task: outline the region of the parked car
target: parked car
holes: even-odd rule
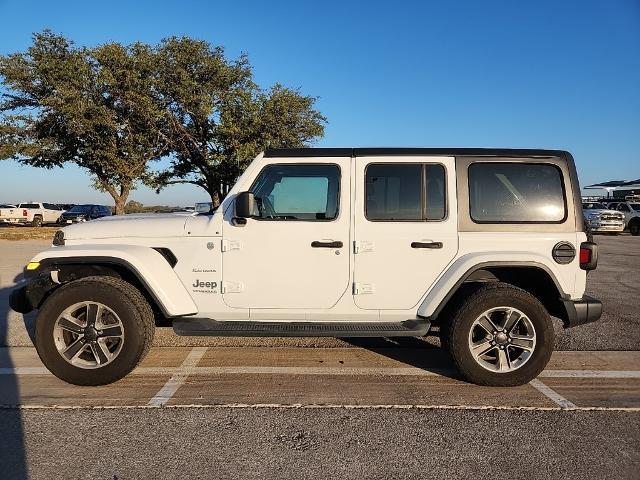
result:
[[[239,336],[310,336],[367,337],[424,336],[436,324],[444,346],[465,378],[481,385],[510,386],[527,384],[546,367],[554,347],[554,326],[550,316],[560,317],[566,329],[597,320],[601,315],[602,303],[584,294],[587,272],[597,267],[597,245],[587,240],[575,165],[569,152],[548,150],[426,149],[313,149],[269,150],[255,158],[218,208],[209,214],[128,216],[68,226],[56,233],[52,247],[35,256],[25,268],[25,278],[12,292],[9,305],[22,314],[38,309],[34,343],[45,366],[57,377],[77,385],[99,385],[114,382],[132,371],[150,349],[157,318],[170,320],[179,335]]]
[[[10,223],[8,219],[13,217],[13,210],[18,208],[17,207],[16,205],[8,204],[0,204],[0,223]]]
[[[640,235],[640,202],[617,202],[614,208],[624,216],[625,228],[627,228],[632,235],[636,236]]]
[[[582,204],[585,217],[585,220],[593,233],[608,233],[617,234],[623,232],[625,227],[624,216],[622,213],[614,210],[609,210],[603,203],[595,202],[586,202]]]
[[[31,202],[25,203],[21,203],[15,208],[4,209],[0,210],[0,221],[13,224],[25,224],[37,227],[47,224],[55,224],[63,210],[57,205],[51,203]]]
[[[72,208],[62,213],[57,222],[62,225],[88,221],[112,215],[111,208],[107,206],[90,204],[74,205]]]

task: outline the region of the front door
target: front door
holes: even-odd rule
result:
[[[458,249],[455,162],[453,157],[405,157],[376,158],[368,157],[356,159],[356,189],[354,245],[354,300],[357,306],[363,309],[410,309],[416,306],[420,299],[455,256]]]
[[[258,209],[256,218],[251,218],[243,225],[233,223],[226,215],[223,227],[223,300],[229,307],[259,309],[327,309],[333,306],[349,288],[350,202],[350,158],[321,158],[309,163],[301,163],[299,159],[278,159],[278,163],[264,165],[249,190],[254,193]]]

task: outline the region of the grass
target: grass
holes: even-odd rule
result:
[[[55,233],[60,227],[38,227],[16,226],[0,226],[0,240],[21,240],[44,239],[52,240]]]

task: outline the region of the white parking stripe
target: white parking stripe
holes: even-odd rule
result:
[[[192,366],[189,371],[189,375],[256,374],[314,375],[377,375],[400,376],[440,376],[444,374],[455,374],[456,370],[436,369],[428,370],[414,367],[279,367],[243,366],[220,366],[216,367],[198,366]],[[640,371],[614,370],[544,370],[538,378],[596,378],[619,379],[640,379]],[[0,369],[0,375],[48,375],[51,373],[44,367],[6,367]],[[184,367],[184,364],[179,367],[138,367],[130,374],[135,375],[152,375],[179,374]]]
[[[530,382],[530,385],[546,396],[557,404],[563,409],[577,408],[576,405],[568,400],[546,385],[538,379],[535,379]]]
[[[230,404],[194,404],[154,405],[106,405],[102,406],[90,405],[0,405],[0,409],[37,410],[140,410],[156,408],[177,409],[304,409],[343,409],[364,410],[369,409],[392,410],[481,410],[535,411],[546,412],[571,411],[586,412],[623,412],[640,413],[640,407],[573,407],[569,408],[530,406],[471,405],[405,404],[276,404],[257,404],[234,403]]]
[[[591,370],[544,370],[538,377],[551,378],[606,378],[627,379],[640,378],[640,371],[629,371]]]
[[[191,372],[201,359],[206,351],[208,347],[195,347],[192,350],[179,368],[158,392],[148,403],[149,406],[163,406],[172,398],[175,393],[184,383]]]

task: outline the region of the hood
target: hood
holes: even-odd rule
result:
[[[585,216],[598,215],[605,213],[608,214],[613,214],[617,216],[621,215],[624,216],[621,212],[613,210],[605,209],[585,209],[584,212]]]
[[[140,215],[127,215],[103,217],[93,221],[64,227],[64,233],[65,239],[73,240],[84,239],[95,239],[136,237],[151,238],[184,236],[185,224],[189,216],[172,214],[142,214]]]
[[[66,211],[61,214],[62,217],[75,217],[84,216],[88,216],[91,214],[88,212],[72,212]]]

